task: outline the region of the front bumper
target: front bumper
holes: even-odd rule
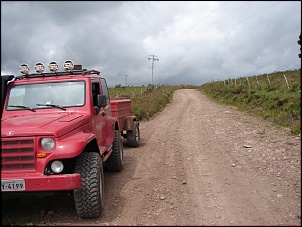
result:
[[[82,187],[81,179],[81,175],[77,173],[75,174],[71,174],[51,175],[47,176],[39,173],[24,173],[20,174],[12,173],[5,173],[1,172],[1,183],[3,181],[24,180],[25,186],[25,190],[17,190],[9,191],[3,190],[1,185],[1,192],[5,193],[8,192],[24,192],[47,191],[52,191],[69,190],[73,190]]]

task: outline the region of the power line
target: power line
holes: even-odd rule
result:
[[[204,17],[199,21],[188,29],[180,34],[176,39],[173,40],[175,41],[170,42],[170,45],[166,48],[168,48],[175,43],[176,40],[180,38],[180,37],[186,33],[198,24],[202,22],[202,21],[208,17],[217,10],[225,4],[227,3],[227,1],[223,3],[207,15]]]
[[[228,16],[234,12],[241,8],[249,3],[249,1],[244,4],[235,9],[228,14],[226,14],[226,15],[222,17],[218,20],[214,22],[202,30],[197,33],[197,34],[203,31],[211,26],[216,23],[220,21],[224,18]]]
[[[281,1],[276,3],[275,4],[270,6],[271,7],[266,8],[263,10],[251,16],[236,24],[231,26],[230,27],[226,29],[221,32],[220,32],[215,35],[208,38],[204,40],[199,42],[192,46],[190,47],[194,47],[205,41],[223,33],[228,30],[248,20],[265,11],[280,3],[281,3]]]
[[[185,48],[185,49],[189,49],[198,45],[206,41],[215,37],[236,26],[252,18],[269,9],[282,2],[283,1],[280,1],[266,8],[251,16],[243,20],[236,24],[231,26],[220,32],[214,35],[199,42],[195,44],[190,47]],[[215,23],[218,21],[214,22]],[[240,6],[239,8],[241,8]]]
[[[206,16],[203,18],[198,22],[189,28],[189,29],[182,33],[182,35],[190,30],[202,21],[208,17],[217,10],[225,4],[228,2],[225,2],[222,4],[210,13]]]

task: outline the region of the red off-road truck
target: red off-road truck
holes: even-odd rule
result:
[[[1,147],[1,191],[3,196],[7,193],[26,194],[33,192],[38,193],[61,191],[73,191],[76,212],[82,218],[99,217],[104,207],[104,170],[117,172],[123,170],[123,142],[132,147],[138,147],[140,142],[139,124],[136,117],[131,114],[131,99],[110,99],[106,80],[101,76],[99,71],[83,69],[80,65],[74,65],[72,61],[66,61],[63,66],[66,71],[58,72],[58,62],[50,62],[49,67],[50,73],[44,73],[44,66],[41,62],[35,65],[36,74],[29,74],[29,68],[27,64],[22,64],[19,69],[22,75],[18,76],[2,76],[2,88]]]

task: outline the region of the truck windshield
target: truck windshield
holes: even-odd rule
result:
[[[83,106],[85,103],[85,81],[65,81],[63,82],[56,82],[42,83],[28,84],[16,85],[12,87],[9,92],[8,102],[6,110],[16,110],[48,108],[59,108],[63,109],[66,107]]]

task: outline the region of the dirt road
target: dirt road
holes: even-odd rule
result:
[[[56,196],[46,197],[51,202],[41,208],[34,207],[33,202],[18,200],[18,209],[23,206],[28,208],[21,213],[29,218],[35,208],[35,216],[41,224],[50,225],[146,225],[199,225],[217,226],[222,225],[289,225],[301,226],[301,138],[288,135],[286,129],[276,127],[260,119],[238,111],[232,107],[223,107],[212,102],[198,91],[193,89],[183,89],[175,92],[172,103],[153,119],[140,124],[141,138],[141,146],[137,148],[124,148],[124,170],[119,173],[113,173],[105,172],[105,187],[106,205],[101,217],[96,219],[82,219],[77,217],[73,204],[72,195],[67,196],[63,193]],[[13,224],[15,218],[11,199],[4,202],[2,206],[2,224]],[[43,203],[44,197],[36,200],[39,204]],[[27,222],[32,221],[27,218]]]

